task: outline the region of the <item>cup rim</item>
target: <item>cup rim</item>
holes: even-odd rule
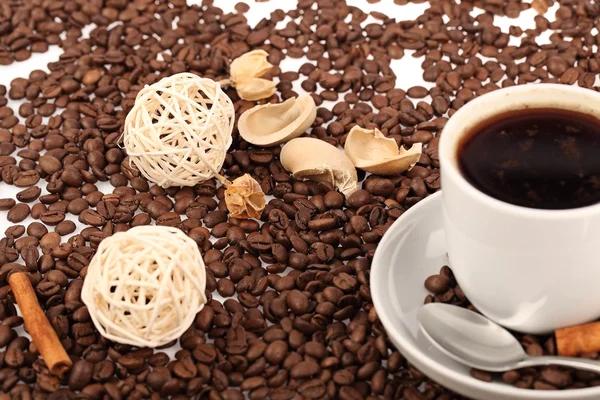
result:
[[[519,85],[500,89],[489,92],[471,101],[459,109],[448,121],[443,129],[439,146],[439,156],[442,173],[452,180],[460,189],[469,196],[499,212],[512,215],[538,219],[561,220],[590,217],[600,214],[600,203],[569,209],[537,209],[516,205],[499,200],[477,189],[468,182],[460,171],[457,164],[450,159],[453,145],[460,136],[451,133],[462,130],[463,122],[469,120],[471,116],[477,113],[477,108],[481,107],[491,100],[497,99],[506,101],[509,95],[514,96],[534,90],[541,92],[575,96],[581,104],[589,105],[581,95],[598,97],[596,101],[600,104],[600,93],[592,90],[568,85],[549,83]],[[544,108],[570,109],[571,108],[558,106]],[[600,113],[600,106],[597,111]],[[594,116],[600,119],[599,115]]]

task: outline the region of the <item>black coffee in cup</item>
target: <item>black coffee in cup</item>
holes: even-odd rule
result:
[[[508,203],[531,208],[546,209],[571,209],[590,205],[600,202],[600,120],[589,115],[571,111],[555,109],[526,109],[497,116],[476,126],[466,135],[459,147],[458,159],[460,168],[464,176],[474,187],[492,197]]]

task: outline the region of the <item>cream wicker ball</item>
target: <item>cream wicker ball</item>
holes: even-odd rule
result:
[[[180,73],[163,79],[153,85],[147,86],[138,93],[134,106],[127,116],[124,127],[123,142],[131,161],[147,179],[165,188],[171,186],[193,186],[216,176],[222,166],[228,149],[231,145],[235,114],[232,101],[222,90],[218,83],[210,79],[202,78],[190,73]]]
[[[205,266],[197,245],[192,239],[176,228],[159,226],[139,226],[113,235],[102,241],[89,265],[82,290],[81,296],[97,329],[106,338],[115,342],[142,347],[158,347],[180,337],[189,327],[206,302],[205,289],[206,281]]]

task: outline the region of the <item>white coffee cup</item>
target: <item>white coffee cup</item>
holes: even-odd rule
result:
[[[587,89],[555,84],[538,84],[512,87],[491,92],[468,103],[452,116],[446,125],[441,136],[439,151],[441,167],[443,204],[445,211],[445,225],[450,265],[462,290],[476,308],[493,321],[517,331],[536,334],[549,332],[557,328],[584,323],[600,317],[600,204],[567,210],[547,210],[527,208],[506,203],[486,195],[471,185],[461,173],[458,163],[458,149],[461,138],[479,124],[503,113],[530,108],[556,108],[576,111],[600,118],[600,93]]]

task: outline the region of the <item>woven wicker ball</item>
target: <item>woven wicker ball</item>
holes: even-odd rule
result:
[[[165,188],[171,186],[192,186],[216,176],[222,166],[228,149],[231,144],[235,116],[234,107],[230,99],[221,89],[220,85],[211,79],[202,78],[190,73],[181,73],[163,79],[153,85],[147,86],[138,93],[134,106],[126,118],[123,136],[123,143],[131,161],[146,178]]]
[[[102,241],[89,265],[81,296],[97,329],[105,338],[120,343],[143,347],[158,347],[180,337],[189,327],[206,302],[205,290],[206,280],[204,264],[196,243],[179,229],[160,226],[139,226],[113,235]]]

